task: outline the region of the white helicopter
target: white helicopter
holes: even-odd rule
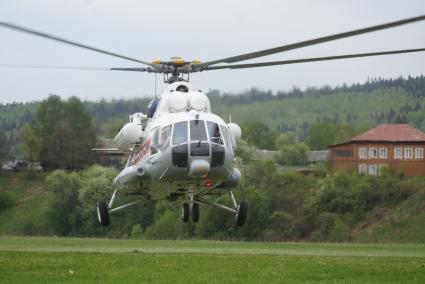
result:
[[[248,206],[246,201],[237,202],[232,192],[233,188],[237,186],[241,178],[241,172],[234,166],[237,146],[237,141],[241,136],[241,129],[237,124],[225,121],[211,112],[210,103],[206,95],[189,84],[189,73],[223,69],[238,69],[302,63],[407,53],[424,52],[425,48],[373,52],[291,60],[242,64],[231,64],[238,62],[363,34],[425,20],[425,15],[415,17],[314,39],[206,62],[194,61],[190,62],[178,57],[173,58],[169,61],[159,61],[148,62],[107,51],[13,24],[0,22],[0,26],[117,57],[144,65],[146,67],[124,68],[99,68],[68,66],[0,65],[2,67],[109,70],[143,72],[164,74],[164,82],[169,84],[158,98],[151,102],[147,114],[137,113],[130,115],[130,122],[123,126],[113,141],[113,147],[108,149],[95,149],[99,151],[119,151],[130,154],[125,167],[112,182],[115,189],[109,202],[99,201],[97,205],[97,213],[100,224],[106,226],[110,224],[110,214],[135,204],[144,199],[182,201],[182,220],[187,223],[191,215],[194,222],[198,222],[200,214],[200,203],[226,210],[235,214],[235,224],[240,227],[246,222]],[[119,192],[124,190],[137,192],[140,199],[114,208],[114,203]],[[229,193],[232,203],[232,207],[221,204],[210,198]]]

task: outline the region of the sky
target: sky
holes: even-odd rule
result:
[[[102,0],[0,0],[0,21],[13,23],[110,51],[147,61],[158,59],[167,60],[173,56],[181,56],[187,60],[199,59],[207,61],[282,45],[425,14],[425,4],[423,0],[262,0],[218,0],[212,1],[184,0],[178,1]],[[216,89],[226,92],[237,93],[253,87],[265,90],[289,90],[295,86],[303,89],[309,87],[332,86],[362,82],[375,77],[391,78],[410,75],[415,76],[425,73],[425,53],[420,53],[302,64],[239,70],[221,70],[191,74],[191,81],[194,86],[205,91]],[[135,72],[54,70],[0,68],[0,103],[23,102],[46,99],[50,93],[65,98],[76,96],[84,100],[114,99],[153,96],[155,91],[155,75]],[[135,63],[6,29],[0,27],[0,64],[55,65],[102,67],[140,67]],[[295,59],[299,58],[425,47],[425,21],[395,28],[282,53],[257,59],[250,62]],[[158,75],[158,93],[165,85]]]

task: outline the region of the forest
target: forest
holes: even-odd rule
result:
[[[293,132],[300,142],[308,141],[307,135],[311,127],[321,123],[336,124],[343,127],[348,134],[357,133],[381,123],[408,123],[425,132],[425,114],[423,110],[425,103],[425,77],[421,75],[416,77],[389,79],[378,78],[369,80],[362,84],[344,85],[333,88],[326,86],[319,88],[309,88],[303,91],[295,87],[290,91],[285,92],[281,91],[273,92],[252,88],[237,94],[223,93],[217,90],[210,90],[207,94],[211,102],[213,112],[227,119],[231,114],[232,120],[240,124],[259,122],[264,124],[277,133]],[[99,137],[113,137],[120,126],[128,120],[128,114],[141,111],[146,112],[147,106],[151,98],[102,100],[95,102],[81,102],[92,117],[96,132]],[[22,153],[20,145],[22,129],[32,121],[41,102],[15,103],[0,105],[0,133],[9,141],[12,156],[21,157]],[[323,144],[309,147],[315,149],[327,146]],[[260,145],[260,148],[267,146],[273,148],[273,145]],[[345,139],[347,135],[342,135],[341,139]]]
[[[0,160],[14,157],[41,162],[45,173],[0,173],[0,234],[80,236],[105,236],[117,238],[264,240],[269,241],[389,241],[424,242],[425,235],[420,224],[424,217],[425,179],[385,173],[378,177],[365,176],[354,173],[329,173],[326,163],[314,165],[317,175],[303,176],[291,170],[282,169],[282,165],[305,165],[308,151],[325,149],[330,144],[342,142],[374,125],[382,123],[407,123],[425,131],[425,76],[412,78],[376,79],[350,86],[311,88],[302,91],[296,88],[288,92],[273,92],[251,89],[239,94],[227,94],[215,90],[208,92],[213,111],[225,117],[229,115],[242,126],[243,138],[238,149],[237,167],[241,169],[244,179],[235,192],[238,198],[248,200],[249,215],[246,226],[235,228],[233,215],[202,205],[200,222],[184,224],[180,221],[180,202],[147,201],[114,216],[111,227],[106,229],[98,225],[95,212],[96,200],[108,198],[112,191],[112,180],[118,173],[117,169],[97,165],[98,159],[90,150],[100,137],[112,137],[127,119],[129,113],[144,111],[151,98],[127,100],[102,100],[98,102],[83,102],[73,96],[65,101],[55,94],[40,102],[7,104],[0,106]],[[253,154],[256,148],[278,150],[278,154],[271,160],[258,160]],[[23,204],[33,206],[40,201],[31,214],[21,213]],[[131,198],[123,195],[119,199],[122,203]],[[224,195],[223,202],[231,202]]]

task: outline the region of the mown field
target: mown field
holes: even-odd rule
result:
[[[0,237],[0,283],[56,283],[61,282],[74,283],[78,282],[91,283],[252,283],[312,283],[316,282],[329,283],[425,283],[425,245],[337,244],[309,243],[262,243],[199,241],[165,241],[86,239],[70,238]]]

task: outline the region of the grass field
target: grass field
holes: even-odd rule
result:
[[[281,243],[218,242],[212,241],[166,241],[54,238],[0,237],[0,283],[56,283],[60,282],[109,283],[269,283],[311,283],[315,282],[330,283],[425,283],[425,245],[371,245],[349,244]]]

